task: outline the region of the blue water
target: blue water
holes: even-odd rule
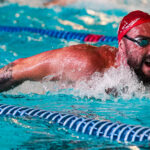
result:
[[[143,126],[150,127],[149,92],[138,94],[142,96],[132,95],[128,95],[129,97],[122,95],[118,97],[108,96],[102,93],[98,96],[94,92],[87,89],[83,96],[79,91],[82,90],[80,86],[78,93],[71,91],[75,89],[64,89],[63,92],[58,88],[59,83],[46,93],[43,87],[43,83],[35,84],[37,83],[29,82],[14,90],[0,94],[0,103],[21,106],[28,106],[34,108],[39,108],[52,111],[56,111],[73,114],[95,119],[107,119],[114,122],[118,121],[124,123]],[[118,26],[120,19],[129,11],[120,9],[102,9],[101,11],[84,8],[79,9],[78,7],[74,8],[69,6],[65,7],[39,8],[33,8],[26,6],[20,6],[16,4],[12,4],[8,5],[3,5],[0,9],[0,25],[21,26],[25,26],[48,29],[56,29],[70,31],[74,31],[86,33],[100,34],[116,36]],[[29,118],[24,119],[0,117],[0,134],[1,138],[0,145],[1,149],[62,149],[87,149],[91,150],[106,149],[131,149],[131,146],[136,146],[142,149],[147,148],[149,149],[149,143],[143,143],[127,144],[119,143],[103,139],[99,139],[81,134],[79,134],[54,124],[44,122],[40,120]],[[10,62],[23,57],[28,57],[44,51],[60,48],[62,47],[81,43],[81,41],[74,40],[70,41],[63,40],[26,32],[18,33],[12,33],[0,32],[0,67],[2,67]],[[108,43],[111,45],[117,47],[117,43]],[[106,43],[92,44],[98,46]],[[87,17],[89,21],[85,21]],[[94,87],[97,89],[102,87]]]

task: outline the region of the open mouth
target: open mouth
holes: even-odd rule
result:
[[[148,57],[144,57],[146,58],[144,59],[142,65],[143,63],[142,67],[142,70],[145,75],[149,78],[150,78],[150,56],[146,56]]]
[[[148,67],[150,67],[150,57],[148,58],[146,58],[144,62],[144,64]]]

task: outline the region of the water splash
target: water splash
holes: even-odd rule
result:
[[[87,96],[88,98],[93,97],[103,100],[111,99],[112,95],[115,99],[116,100],[120,98],[120,97],[124,99],[130,99],[134,96],[141,98],[143,97],[143,93],[145,96],[145,88],[142,83],[139,82],[135,75],[128,67],[121,66],[118,68],[111,68],[102,75],[103,74],[97,73],[93,74],[93,75],[91,79],[92,80],[79,82],[76,85],[75,90],[76,90],[80,91],[78,93],[80,97],[82,97]]]
[[[62,94],[73,95],[77,97],[83,98],[87,97],[88,98],[92,98],[104,100],[112,99],[117,100],[121,98],[126,99],[130,99],[134,97],[143,98],[144,96],[148,97],[150,96],[146,90],[146,89],[142,83],[143,82],[139,82],[135,74],[127,67],[121,66],[118,68],[113,68],[113,67],[108,70],[103,74],[97,72],[93,74],[90,80],[85,80],[79,81],[75,83],[70,83],[62,81],[56,81],[54,82],[49,80],[54,77],[52,76],[48,76],[43,79],[42,82],[35,82],[27,81],[18,87],[12,90],[11,89],[11,94],[24,93],[33,93],[44,94],[48,93],[53,95],[58,94]]]

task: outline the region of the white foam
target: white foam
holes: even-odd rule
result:
[[[87,81],[87,80],[78,81],[78,82],[74,84],[70,84],[67,82],[58,81],[56,82],[52,82],[48,81],[49,77],[46,77],[43,81],[43,86],[45,89],[45,91],[49,91],[54,94],[62,93],[65,94],[73,94],[74,96],[78,96],[82,98],[84,97],[93,98],[104,100],[111,99],[112,95],[114,96],[115,94],[116,98],[116,100],[120,98],[120,97],[126,99],[130,99],[134,97],[142,98],[144,96],[150,96],[149,94],[146,94],[146,90],[142,83],[139,82],[136,76],[128,67],[121,66],[118,68],[111,68],[103,74],[97,72],[92,75],[91,79]],[[112,89],[113,89],[114,92],[107,94],[105,90]]]
[[[116,68],[112,68],[105,72],[104,75],[100,74],[101,73],[96,73],[92,76],[91,80],[87,81],[79,82],[76,84],[75,90],[77,90],[80,92],[76,93],[81,97],[87,96],[88,97],[95,97],[95,98],[104,100],[112,98],[111,97],[111,95],[116,95],[116,99],[120,98],[121,97],[127,99],[133,98],[131,97],[134,96],[142,97],[145,92],[145,87],[141,84],[143,83],[139,83],[136,77],[132,71],[128,68],[125,68],[121,66],[122,67]],[[113,90],[111,94],[110,95],[106,93],[106,89],[107,91],[108,89],[112,89]]]
[[[150,96],[149,92],[145,92],[149,90],[149,89],[146,90],[142,83],[140,83],[134,73],[127,67],[126,68],[122,66],[118,68],[111,68],[102,75],[102,74],[98,73],[94,73],[91,78],[91,79],[87,81],[87,80],[78,81],[78,82],[74,84],[62,81],[57,81],[53,82],[48,80],[52,77],[48,76],[44,78],[42,82],[35,82],[27,81],[12,90],[11,90],[6,93],[13,94],[23,93],[27,94],[34,93],[41,94],[45,94],[48,92],[53,95],[58,94],[71,94],[75,96],[83,98],[85,97],[99,99],[103,100],[112,99],[112,94],[114,97],[113,99],[117,100],[120,98],[126,99],[130,99],[134,97],[142,98],[143,96],[150,97]],[[105,91],[109,89],[113,89],[113,91],[108,94]]]

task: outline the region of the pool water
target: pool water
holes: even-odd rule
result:
[[[93,75],[93,79],[87,85],[84,81],[77,84],[74,89],[71,85],[66,89],[59,88],[65,85],[65,83],[57,82],[53,83],[46,80],[39,82],[32,82],[28,81],[14,89],[0,94],[0,103],[21,106],[27,106],[29,107],[72,114],[89,118],[102,120],[105,119],[115,122],[119,122],[129,124],[150,127],[150,119],[149,101],[150,99],[149,88],[145,89],[141,83],[138,83],[133,74],[128,70],[120,68],[116,69],[112,68],[102,77],[97,74]],[[62,7],[57,6],[48,8],[14,4],[2,3],[0,9],[0,25],[42,28],[47,29],[54,29],[68,31],[73,31],[85,33],[101,34],[103,35],[116,36],[118,25],[121,18],[129,12],[130,8],[126,8],[123,6],[128,6],[130,2],[121,4],[120,0],[116,6],[115,1],[114,2],[113,8],[107,6],[98,8],[94,2],[90,5],[83,5],[79,4]],[[98,139],[92,136],[83,135],[51,123],[47,123],[42,120],[30,118],[22,118],[0,117],[1,123],[0,133],[1,137],[0,145],[1,149],[71,149],[88,149],[92,150],[105,149],[149,149],[149,143],[127,143],[129,144],[119,143],[103,139]],[[1,67],[19,58],[27,57],[49,50],[60,48],[71,45],[78,44],[83,42],[76,40],[67,41],[63,39],[58,39],[27,32],[16,33],[0,32],[0,67]],[[106,94],[104,88],[110,87],[117,87],[119,93],[117,97]],[[112,42],[110,43],[89,43],[98,46],[105,44],[118,47],[116,42]],[[141,8],[145,10],[148,10],[147,6],[142,3]],[[122,92],[125,87],[128,91]],[[136,9],[134,4],[132,3],[134,7],[131,9]]]

